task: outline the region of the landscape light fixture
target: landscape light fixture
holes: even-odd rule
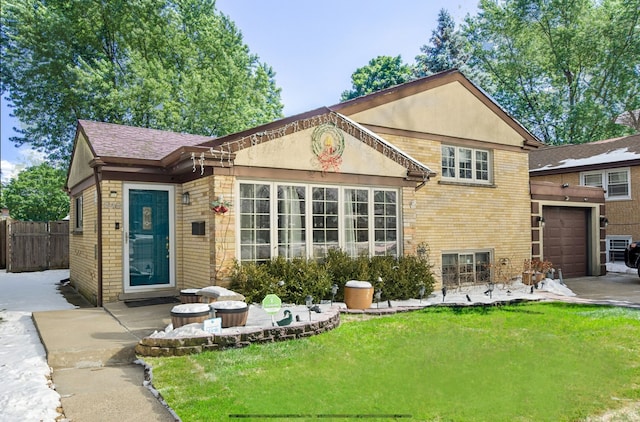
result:
[[[495,284],[493,282],[489,282],[487,286],[488,288],[487,292],[488,292],[490,299],[492,299],[492,293],[495,287]]]
[[[332,299],[331,300],[331,307],[333,304],[333,302],[338,291],[338,285],[334,283],[331,288]]]
[[[189,205],[191,204],[190,199],[190,193],[188,192],[184,192],[182,195],[182,204],[185,205]]]
[[[426,287],[423,285],[421,285],[419,289],[420,303],[421,303],[426,291]]]
[[[311,295],[307,295],[305,299],[305,303],[308,309],[309,313],[309,321],[311,321],[311,309],[313,305],[313,298]]]

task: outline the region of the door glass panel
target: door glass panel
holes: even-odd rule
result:
[[[169,221],[169,195],[167,191],[153,190],[129,189],[129,237],[128,241],[129,247],[129,281],[131,286],[170,284]]]

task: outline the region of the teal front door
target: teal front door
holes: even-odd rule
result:
[[[171,287],[175,285],[174,279],[173,244],[173,188],[169,186],[141,185],[125,185],[124,222],[125,231],[124,248],[124,282],[125,292],[148,290],[161,287]]]

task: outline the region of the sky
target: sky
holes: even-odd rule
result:
[[[258,55],[261,61],[271,66],[275,72],[276,84],[280,88],[285,117],[338,103],[342,92],[351,89],[350,77],[355,70],[366,65],[372,59],[380,55],[394,56],[401,55],[404,62],[412,64],[422,45],[428,44],[433,31],[437,26],[437,17],[440,10],[445,8],[459,26],[467,14],[476,15],[478,0],[315,0],[216,0],[217,10],[231,18],[242,33],[251,53]],[[15,134],[12,128],[20,126],[20,122],[10,117],[7,102],[3,96],[1,106],[0,125],[1,143],[0,156],[3,180],[8,180],[20,166],[30,162],[34,154],[27,148],[17,149],[8,139]]]

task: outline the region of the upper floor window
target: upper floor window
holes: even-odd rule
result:
[[[605,191],[605,198],[610,199],[631,199],[630,194],[630,172],[629,168],[605,170],[581,173],[581,184],[587,186],[602,187]]]
[[[383,189],[364,187],[323,186],[269,182],[240,182],[239,187],[239,233],[240,237],[239,252],[241,261],[266,261],[278,256],[289,258],[323,258],[331,248],[340,248],[353,257],[361,255],[398,255],[399,224],[398,193],[396,189]]]
[[[490,159],[490,152],[487,150],[442,145],[442,175],[443,179],[448,179],[457,181],[468,182],[482,183],[486,184],[491,182]]]

